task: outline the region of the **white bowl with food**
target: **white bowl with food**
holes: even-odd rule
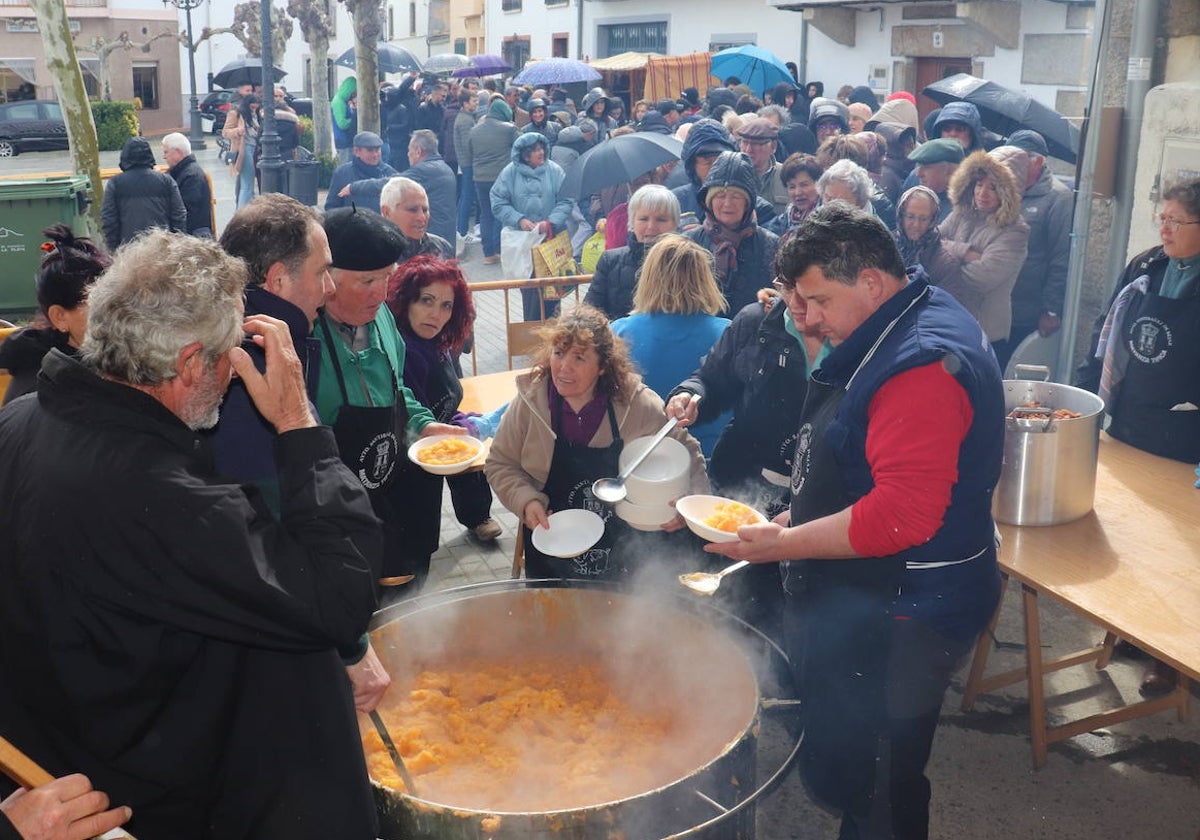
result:
[[[648,505],[642,504],[625,499],[616,503],[614,509],[615,515],[637,530],[648,531],[658,531],[664,525],[672,521],[676,516],[676,510],[669,505],[662,505],[658,504]]]
[[[658,445],[626,480],[627,500],[640,505],[653,506],[663,506],[688,493],[690,486],[691,454],[683,444],[668,436]],[[623,448],[619,460],[619,470],[623,472],[627,465],[645,450],[654,436],[645,436],[629,440]]]
[[[483,449],[483,443],[475,438],[465,435],[438,434],[420,438],[409,447],[408,452],[409,459],[426,471],[438,475],[452,475],[465,471],[477,461]]]
[[[698,536],[710,542],[733,542],[738,540],[737,529],[742,524],[760,524],[769,521],[763,514],[744,504],[728,498],[708,495],[691,495],[678,499],[675,505],[676,511],[682,516],[690,530]]]

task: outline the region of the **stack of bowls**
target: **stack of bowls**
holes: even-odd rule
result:
[[[675,517],[677,513],[669,503],[689,493],[691,457],[685,445],[669,437],[661,442],[626,480],[627,497],[615,505],[615,514],[637,530],[656,531]],[[619,463],[621,471],[649,445],[652,435],[631,440],[623,447]]]

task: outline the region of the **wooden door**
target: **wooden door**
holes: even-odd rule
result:
[[[970,57],[918,57],[916,61],[916,93],[918,113],[922,122],[931,111],[940,107],[940,104],[920,93],[927,86],[955,74],[972,72],[972,63]]]

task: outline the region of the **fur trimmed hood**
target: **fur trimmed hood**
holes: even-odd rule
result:
[[[990,178],[996,186],[1000,202],[999,207],[987,216],[987,225],[1005,227],[1021,219],[1022,215],[1021,191],[1012,172],[1002,163],[983,151],[977,151],[970,154],[959,166],[952,177],[948,189],[948,195],[955,210],[969,214],[976,214],[973,201],[973,191],[975,183],[985,177]]]

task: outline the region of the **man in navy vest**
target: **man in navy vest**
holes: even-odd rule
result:
[[[927,838],[930,789],[924,773],[948,680],[997,606],[1000,591],[991,510],[992,491],[1000,472],[1004,429],[1004,409],[1000,370],[980,326],[956,301],[920,276],[906,277],[904,263],[883,225],[874,217],[836,203],[811,213],[777,257],[779,286],[786,299],[799,295],[807,305],[806,321],[835,346],[811,377],[793,462],[791,510],[770,523],[739,528],[739,542],[708,546],[709,550],[756,562],[783,562],[787,643],[804,709],[803,776],[816,796],[843,815],[842,837]]]

